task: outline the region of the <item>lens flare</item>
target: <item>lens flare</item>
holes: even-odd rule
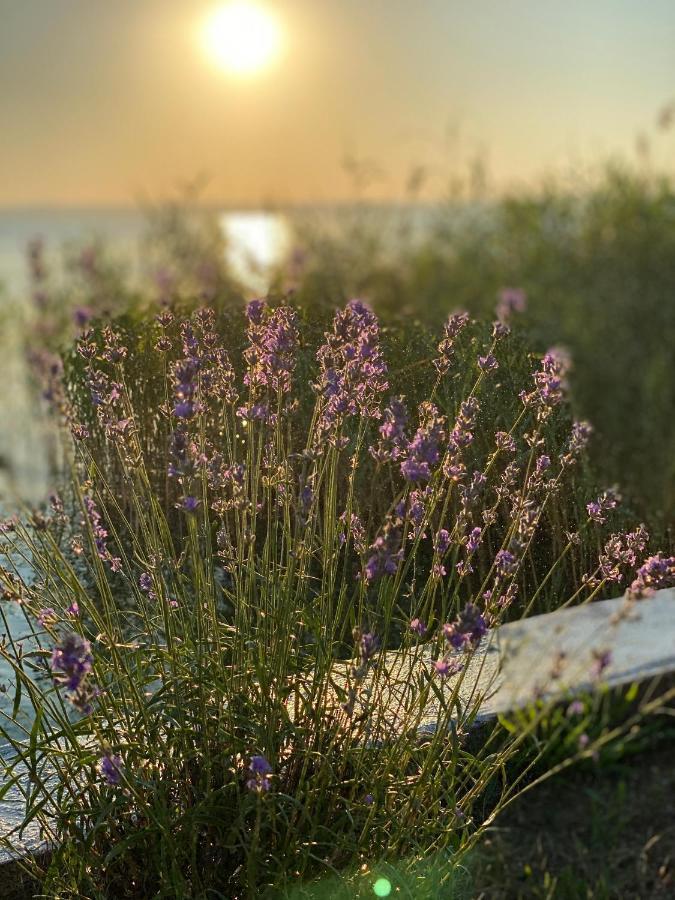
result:
[[[387,897],[390,895],[392,888],[391,882],[387,878],[379,877],[373,886],[373,891],[377,897]]]

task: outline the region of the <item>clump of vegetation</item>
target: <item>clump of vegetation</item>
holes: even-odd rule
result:
[[[556,604],[586,602],[621,583],[642,597],[674,576],[675,559],[649,553],[645,527],[627,529],[598,538],[619,499],[608,489],[578,505],[574,483],[591,433],[587,422],[570,420],[565,403],[565,359],[546,353],[524,380],[509,365],[513,349],[506,322],[497,322],[479,347],[480,329],[463,312],[451,315],[428,361],[428,391],[411,402],[395,390],[378,320],[367,306],[354,300],[336,314],[315,352],[293,307],[254,301],[246,308],[246,341],[236,352],[210,308],[178,321],[166,309],[150,324],[127,331],[112,324],[83,336],[62,380],[54,372],[49,394],[65,423],[72,479],[48,515],[4,522],[6,565],[0,572],[6,602],[21,602],[29,634],[10,637],[0,650],[15,676],[14,704],[0,730],[13,749],[5,774],[26,796],[26,821],[38,821],[54,849],[41,875],[49,897],[251,897],[285,894],[329,874],[360,885],[371,862],[408,859],[411,879],[422,855],[440,858],[439,886],[456,875],[458,864],[565,728],[574,735],[568,756],[591,755],[606,738],[581,736],[575,708],[543,742],[538,731],[550,708],[533,697],[533,711],[520,725],[494,723],[473,740],[482,692],[464,690],[466,670],[491,627],[532,610],[555,584]],[[34,723],[25,727],[16,712],[28,702]],[[409,673],[402,690],[395,671],[403,663]],[[608,661],[599,653],[594,674],[599,678]],[[517,777],[507,777],[508,763],[520,759]],[[550,524],[568,506],[564,528]]]
[[[440,328],[450,305],[482,318],[491,315],[505,288],[521,291],[527,302],[520,317],[530,345],[542,354],[551,346],[563,346],[570,355],[571,398],[577,415],[592,420],[597,433],[592,454],[609,482],[616,482],[667,543],[675,502],[675,394],[671,387],[675,364],[675,266],[675,192],[671,178],[625,165],[611,164],[596,179],[549,183],[489,203],[482,193],[453,195],[447,204],[401,211],[399,228],[365,205],[351,216],[336,216],[339,226],[329,227],[319,217],[297,217],[292,252],[273,279],[272,294],[282,297],[291,289],[296,305],[314,315],[329,312],[355,295],[366,299],[383,319],[410,328],[413,321]],[[97,243],[70,248],[64,261],[65,277],[61,283],[50,270],[40,241],[29,247],[32,310],[28,346],[43,374],[54,362],[43,350],[60,350],[91,318],[128,313],[135,315],[166,303],[207,304],[220,311],[239,307],[246,292],[227,267],[224,241],[216,219],[194,208],[195,196],[148,210],[148,226],[139,247],[143,264],[136,280]]]
[[[417,238],[398,241],[395,254],[379,237],[378,222],[364,217],[359,234],[347,229],[342,237],[302,229],[297,237],[302,265],[294,277],[298,301],[310,305],[320,296],[338,304],[353,296],[365,296],[382,315],[418,318],[437,327],[445,317],[449,302],[480,316],[490,315],[503,289],[513,285],[525,293],[528,305],[521,318],[533,346],[542,352],[552,345],[565,345],[574,364],[569,376],[576,410],[596,425],[595,455],[608,479],[618,481],[641,506],[642,515],[667,526],[675,509],[675,397],[672,374],[675,369],[675,189],[671,178],[614,164],[593,181],[578,178],[521,191],[498,201],[453,202],[429,210],[430,230]]]

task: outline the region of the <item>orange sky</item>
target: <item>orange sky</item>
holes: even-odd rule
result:
[[[375,162],[377,173],[366,194],[377,199],[401,199],[412,166],[427,166],[426,197],[444,193],[449,177],[463,172],[472,156],[482,154],[495,187],[533,179],[563,165],[591,162],[611,152],[631,153],[638,133],[651,133],[659,109],[675,95],[675,4],[669,0],[566,0],[308,0],[258,0],[273,9],[285,33],[283,51],[271,67],[245,78],[216,69],[198,41],[199,23],[217,3],[201,0],[0,0],[0,205],[125,205],[145,194],[157,198],[198,175],[209,176],[203,200],[231,205],[346,200],[358,193],[343,164],[346,154]],[[654,152],[675,160],[675,136],[665,136]]]

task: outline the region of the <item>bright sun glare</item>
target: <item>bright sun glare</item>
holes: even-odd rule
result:
[[[262,69],[272,61],[280,49],[281,35],[279,25],[274,15],[262,6],[243,0],[234,0],[215,9],[204,22],[202,34],[203,44],[210,57],[219,67],[238,74],[250,74]]]

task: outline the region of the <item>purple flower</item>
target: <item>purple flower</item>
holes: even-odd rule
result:
[[[114,786],[119,784],[121,780],[122,764],[122,759],[120,755],[107,752],[102,757],[99,764],[99,770],[108,785]]]
[[[427,506],[433,495],[432,489],[428,486],[423,489],[418,488],[410,492],[407,503],[402,501],[396,506],[395,511],[396,515],[402,520],[406,519],[411,527],[408,536],[412,541],[418,537],[423,538],[427,535],[422,530],[427,512]]]
[[[477,398],[472,397],[461,403],[459,412],[456,419],[454,426],[449,435],[449,446],[452,451],[459,451],[469,446],[473,441],[473,429],[475,426],[477,414],[479,410],[479,404]]]
[[[482,530],[480,527],[474,527],[468,537],[466,545],[467,553],[472,554],[477,550],[481,542]]]
[[[41,610],[38,616],[38,623],[42,626],[53,623],[56,619],[56,615],[54,609],[50,607],[41,609]]]
[[[472,474],[471,482],[465,485],[461,485],[459,491],[461,499],[462,511],[462,516],[467,517],[469,511],[478,505],[487,482],[486,476],[481,472],[477,471]]]
[[[401,465],[401,473],[407,481],[415,482],[428,479],[430,477],[429,464],[425,462],[421,462],[414,459],[406,459]]]
[[[533,377],[535,384],[535,388],[530,394],[524,391],[519,394],[524,405],[533,407],[538,421],[545,421],[556,406],[560,404],[563,398],[566,384],[564,379],[565,369],[564,364],[561,359],[549,351],[542,358],[540,370],[534,373]]]
[[[73,691],[77,690],[81,682],[92,669],[93,659],[89,642],[76,633],[71,632],[65,636],[60,644],[52,650],[51,667],[53,671],[63,673],[62,679],[67,689]]]
[[[139,586],[144,592],[148,592],[152,590],[152,576],[148,573],[143,572],[139,577]]]
[[[101,517],[92,498],[84,495],[83,500],[98,557],[109,565],[112,571],[119,571],[121,566],[121,559],[112,556],[107,545],[108,533],[102,523]]]
[[[450,533],[445,529],[440,529],[436,534],[434,541],[434,549],[441,557],[446,553],[450,545]]]
[[[600,524],[603,524],[606,520],[606,514],[611,510],[615,508],[620,498],[613,489],[606,491],[594,501],[587,504],[587,511],[590,518]]]
[[[436,673],[442,677],[446,677],[449,673],[451,666],[450,662],[445,659],[440,659],[442,660],[437,660],[433,663]]]
[[[14,515],[6,519],[0,519],[0,534],[7,534],[15,531],[19,520],[18,516]]]
[[[186,419],[191,419],[197,410],[194,398],[197,390],[197,382],[200,363],[196,357],[189,357],[174,363],[172,372],[176,402],[173,408],[173,413],[177,418]],[[191,331],[184,331],[184,340],[186,335],[192,335]]]
[[[443,624],[443,633],[446,640],[455,650],[469,649],[478,645],[487,632],[487,625],[483,616],[474,604],[468,603],[454,622]]]
[[[444,327],[444,337],[438,346],[439,357],[433,362],[439,374],[443,374],[447,372],[451,364],[454,354],[454,349],[455,339],[467,324],[469,320],[469,316],[467,312],[457,312],[450,315]]]
[[[365,577],[369,582],[385,575],[392,575],[396,573],[403,553],[401,546],[401,528],[396,522],[390,521],[385,524],[382,535],[378,536],[370,548],[372,552],[365,566]]]
[[[259,325],[262,323],[264,311],[266,306],[264,299],[259,298],[249,301],[246,306],[245,314],[250,323],[255,325]]]
[[[554,345],[547,350],[547,355],[554,359],[562,375],[566,375],[571,369],[573,364],[571,352],[567,347],[560,345]]]
[[[157,340],[155,344],[155,350],[161,353],[166,353],[172,349],[173,344],[169,337],[165,335],[161,335]]]
[[[380,644],[379,638],[374,634],[370,632],[362,632],[358,631],[358,641],[359,651],[362,663],[363,665],[370,660],[375,654],[379,648]]]
[[[536,474],[541,475],[545,471],[551,466],[551,458],[547,455],[541,455],[536,462]]]
[[[511,435],[506,432],[500,431],[495,434],[495,441],[498,449],[510,453],[514,453],[516,449],[516,445],[514,440]]]
[[[377,446],[370,446],[369,451],[375,460],[381,463],[398,459],[402,454],[404,449],[407,444],[406,429],[408,417],[407,410],[402,398],[393,398],[383,413],[383,421],[378,430],[381,436]]]
[[[104,343],[102,356],[108,361],[112,363],[120,362],[127,357],[127,349],[121,342],[121,337],[119,333],[113,330],[112,326],[106,326],[102,332]]]
[[[642,566],[638,569],[637,576],[631,585],[629,591],[629,596],[636,599],[641,599],[652,594],[656,589],[666,587],[675,583],[675,556],[664,557],[661,552],[646,559]]]
[[[406,440],[405,431],[408,417],[407,410],[403,402],[403,398],[392,398],[389,405],[384,412],[382,425],[378,429],[383,439],[395,446],[401,446]]]
[[[73,436],[76,440],[80,441],[84,440],[90,436],[90,432],[86,427],[80,424],[74,423],[71,427],[71,432]]]
[[[92,310],[88,307],[78,307],[74,310],[73,317],[75,325],[79,328],[84,328],[92,318]]]
[[[250,766],[250,771],[255,775],[262,775],[260,776],[269,775],[272,771],[272,767],[264,755],[255,755],[251,757]]]
[[[222,458],[214,456],[209,463],[209,485],[220,492],[225,491],[225,496],[220,499],[217,504],[221,512],[228,509],[244,509],[250,507],[250,502],[247,491],[247,476],[246,467],[241,464],[227,465]]]
[[[252,389],[254,395],[261,389],[268,389],[274,393],[282,392],[286,393],[290,392],[292,375],[295,368],[298,343],[298,334],[295,311],[291,307],[283,306],[270,311],[263,301],[258,300],[249,302],[247,308],[249,348],[243,353],[248,366],[243,382]]]
[[[506,322],[514,312],[521,313],[525,311],[527,303],[527,298],[525,293],[522,289],[516,288],[503,288],[499,295],[496,311],[496,315],[501,322]]]
[[[463,669],[462,665],[455,660],[448,660],[446,657],[433,662],[433,666],[436,674],[443,678],[449,677],[458,673]]]
[[[175,404],[173,410],[173,414],[178,418],[190,419],[194,416],[195,410],[194,404],[189,400],[182,400]]]
[[[247,781],[247,786],[249,790],[253,790],[259,793],[268,791],[271,786],[271,782],[268,776],[272,773],[272,767],[264,755],[253,755],[250,761],[249,770],[253,777]]]
[[[375,797],[370,793],[365,795],[364,800],[365,805],[369,806],[373,805]]]
[[[581,715],[585,712],[585,708],[584,703],[580,700],[576,699],[571,702],[567,708],[566,713],[567,717],[571,718],[572,717]]]
[[[562,459],[564,464],[568,465],[576,461],[588,444],[593,431],[592,425],[586,421],[575,421],[572,426],[570,437],[567,444],[566,452]]]
[[[494,563],[497,573],[501,576],[505,577],[513,575],[517,568],[517,560],[512,552],[505,550],[500,550],[496,555]]]
[[[139,576],[139,588],[148,595],[149,599],[153,600],[156,599],[156,594],[153,589],[153,581],[152,577],[149,573],[145,572]]]
[[[71,604],[67,607],[66,611],[69,616],[75,617],[79,616],[80,610],[78,602],[74,599]]]
[[[193,496],[185,496],[180,503],[180,507],[186,512],[191,514],[195,512],[200,505],[200,500]]]
[[[587,509],[589,516],[594,520],[602,523],[606,520],[601,517],[602,509],[600,505],[597,501],[592,501],[587,504]]]
[[[387,369],[379,347],[379,326],[375,315],[360,301],[354,300],[335,315],[332,332],[326,333],[326,341],[316,354],[320,365],[320,376],[315,388],[323,402],[315,436],[315,448],[320,451],[323,440],[338,446],[338,431],[345,418],[356,415],[372,418],[379,418],[379,396],[387,387],[386,375]]]
[[[158,324],[163,328],[167,328],[174,321],[174,315],[169,309],[165,309],[155,317]],[[171,278],[170,274],[164,271],[159,273],[159,277],[163,280],[170,280]]]
[[[87,678],[93,667],[93,659],[89,642],[76,633],[71,632],[65,635],[61,642],[53,649],[50,665],[56,681],[64,687],[70,694],[70,700],[77,709],[83,713],[88,714],[91,710],[91,701],[96,697],[98,692],[96,688],[88,683]]]
[[[423,402],[420,408],[420,425],[414,437],[405,450],[406,458],[401,465],[401,473],[406,480],[414,482],[429,479],[431,475],[431,467],[437,464],[439,457],[439,445],[444,435],[443,427],[444,423],[444,417],[439,416],[437,408],[429,402]]]
[[[461,482],[466,476],[466,468],[465,464],[453,457],[449,456],[444,464],[443,469],[444,475],[452,481],[455,482]]]
[[[277,418],[275,414],[270,412],[268,403],[257,403],[251,405],[238,407],[236,411],[236,415],[246,421],[258,421],[270,424],[274,424]]]
[[[361,520],[355,513],[351,513],[349,517],[349,525],[346,531],[341,531],[339,538],[340,544],[344,545],[349,538],[353,541],[354,547],[359,554],[365,552],[366,546],[366,539],[365,529]],[[347,515],[345,510],[340,517],[340,521],[344,526],[347,522]]]
[[[635,531],[626,534],[616,533],[610,535],[599,558],[599,575],[602,580],[619,584],[623,581],[623,568],[636,566],[638,555],[643,552],[649,538],[649,535],[644,526],[640,525]],[[598,580],[586,575],[585,580],[588,584],[597,585]]]
[[[411,631],[416,634],[420,637],[423,637],[426,632],[426,625],[423,620],[417,618],[411,619],[410,626],[409,625]]]
[[[487,373],[494,371],[499,367],[498,361],[492,353],[485,356],[478,356],[478,365],[482,372]]]

